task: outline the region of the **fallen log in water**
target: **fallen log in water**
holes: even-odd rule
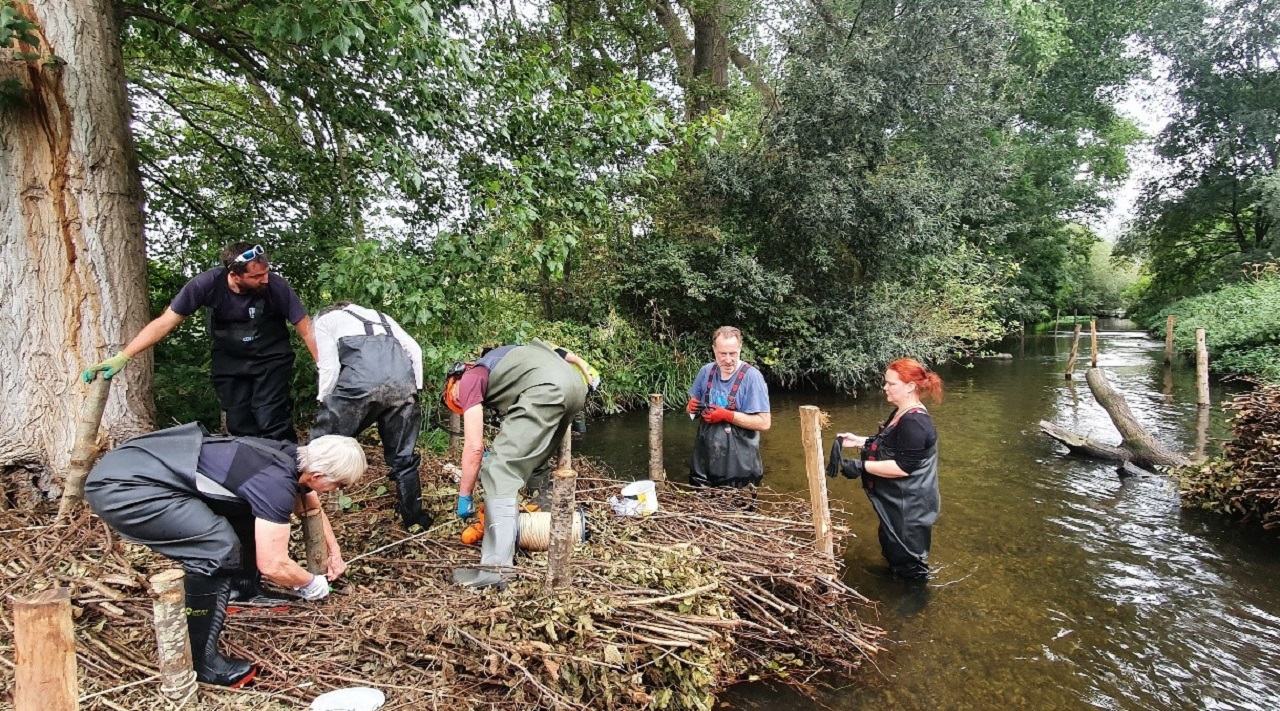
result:
[[[1121,436],[1121,443],[1117,445],[1109,444],[1079,434],[1045,421],[1038,423],[1043,433],[1065,445],[1072,453],[1108,461],[1129,462],[1145,469],[1157,467],[1182,467],[1188,464],[1187,458],[1163,447],[1145,430],[1133,415],[1123,396],[1108,383],[1103,370],[1092,367],[1085,376],[1094,397],[1107,413]]]
[[[304,707],[321,692],[354,685],[376,686],[388,694],[388,708],[411,709],[448,705],[457,708],[711,708],[717,690],[753,675],[808,689],[820,671],[852,672],[878,652],[882,631],[858,619],[872,604],[841,581],[830,560],[815,552],[808,501],[762,489],[757,510],[747,512],[735,492],[697,492],[671,484],[659,491],[662,509],[647,518],[617,518],[604,500],[623,485],[578,459],[577,500],[585,509],[590,538],[573,553],[573,587],[550,595],[544,592],[546,553],[517,558],[517,578],[505,592],[474,593],[450,583],[456,565],[475,565],[480,550],[458,540],[464,523],[451,519],[456,490],[439,460],[427,457],[423,469],[425,506],[438,515],[440,530],[416,536],[401,531],[391,492],[379,493],[386,468],[371,449],[368,483],[347,493],[356,505],[331,517],[350,567],[329,598],[318,603],[297,603],[285,612],[248,611],[229,617],[222,651],[261,664],[264,672],[249,691],[232,691],[201,685],[194,707],[205,709],[278,709]],[[174,566],[169,560],[121,540],[85,511],[62,526],[51,526],[53,510],[0,512],[0,599],[44,589],[55,580],[72,588],[83,709],[162,708],[146,576]],[[6,614],[0,622],[0,685],[10,687],[14,680],[13,632]],[[300,528],[295,526],[295,560],[304,555]]]

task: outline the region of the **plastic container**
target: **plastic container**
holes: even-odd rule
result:
[[[646,516],[658,511],[658,505],[655,483],[650,480],[637,480],[623,488],[619,497],[612,497],[608,500],[616,513],[621,516]]]

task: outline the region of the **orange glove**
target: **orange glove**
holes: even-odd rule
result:
[[[701,406],[700,402],[697,398],[691,397],[688,402],[686,409],[687,413],[691,414],[695,414]]]
[[[732,423],[734,412],[726,408],[712,405],[707,407],[702,416],[703,421],[710,424],[723,423]]]

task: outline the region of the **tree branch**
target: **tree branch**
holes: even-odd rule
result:
[[[760,95],[768,108],[773,109],[777,107],[776,97],[772,89],[765,80],[759,65],[735,46],[730,45],[729,52],[731,61],[747,79],[752,86]]]

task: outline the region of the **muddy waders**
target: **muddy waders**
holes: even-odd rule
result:
[[[224,321],[213,316],[214,309],[210,308],[208,326],[213,339],[211,371],[213,385],[226,416],[226,426],[229,434],[295,442],[297,438],[293,425],[290,387],[295,360],[284,316],[266,313],[267,303],[265,296],[258,296],[248,309],[248,319],[244,321]],[[219,288],[229,291],[225,280],[218,280]]]
[[[231,580],[224,576],[211,576],[187,572],[185,579],[187,625],[190,640],[193,665],[198,681],[206,683],[237,688],[251,681],[258,671],[247,661],[223,656],[217,649],[219,640],[225,621],[230,594]]]
[[[504,354],[491,369],[485,404],[505,416],[500,431],[493,443],[492,455],[483,459],[480,476],[485,493],[485,512],[486,530],[482,545],[481,565],[512,568],[518,532],[517,495],[535,475],[546,469],[549,458],[556,453],[573,418],[585,405],[587,387],[578,369],[564,360],[547,344],[535,339],[528,345],[518,347]],[[477,569],[458,569],[453,576],[456,583],[472,587],[485,587],[505,584],[503,573]]]
[[[406,531],[416,525],[425,530],[431,526],[432,517],[422,510],[419,468],[421,459],[416,450],[421,418],[421,412],[413,367],[408,355],[393,334],[384,314],[379,325],[345,309],[341,312],[364,323],[365,334],[340,338],[338,342],[340,370],[335,389],[320,402],[311,437],[335,434],[354,437],[376,423],[388,469],[388,477],[396,484],[397,508]]]

